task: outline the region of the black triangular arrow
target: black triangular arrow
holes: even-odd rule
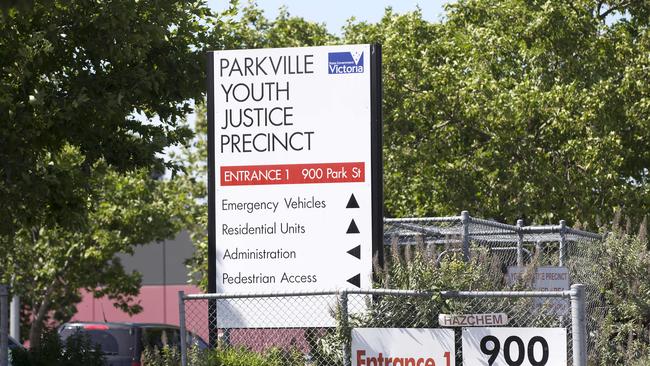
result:
[[[354,208],[359,208],[358,202],[357,201],[354,195],[355,194],[351,194],[351,196],[348,202],[346,207],[347,209]]]
[[[353,248],[346,252],[349,254],[357,258],[358,259],[360,259],[360,254],[361,256],[360,249],[360,245],[357,246]]]
[[[358,234],[359,232],[359,230],[353,218],[348,228],[346,233],[349,234]]]
[[[360,274],[358,274],[348,279],[347,282],[348,282],[353,285],[359,288],[360,288]]]

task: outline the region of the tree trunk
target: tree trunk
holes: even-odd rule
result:
[[[51,300],[51,296],[54,290],[57,281],[55,280],[50,286],[47,290],[39,306],[35,316],[32,321],[30,328],[29,336],[30,348],[36,349],[40,346],[40,342],[43,330],[43,324],[45,317],[49,311]]]

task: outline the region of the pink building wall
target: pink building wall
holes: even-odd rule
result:
[[[139,295],[136,300],[144,309],[139,313],[131,316],[114,307],[112,301],[106,298],[95,299],[90,292],[82,291],[82,301],[77,306],[77,313],[73,316],[72,321],[89,321],[136,322],[161,323],[179,325],[179,310],[178,291],[183,290],[187,294],[201,293],[196,286],[188,285],[188,272],[184,261],[193,256],[195,249],[187,232],[180,232],[175,238],[145,245],[136,246],[133,255],[123,254],[117,255],[127,274],[136,271],[142,275],[142,285]]]
[[[187,233],[181,232],[175,239],[136,247],[134,255],[119,255],[126,272],[137,271],[142,275],[142,287],[136,301],[143,309],[140,313],[130,316],[113,306],[113,302],[106,298],[95,299],[90,292],[82,291],[82,301],[77,306],[77,312],[70,321],[125,322],[159,323],[179,325],[179,305],[178,292],[182,290],[187,294],[202,293],[197,287],[186,284],[188,277],[185,260],[193,255],[195,249]],[[230,344],[243,346],[256,351],[262,351],[271,347],[291,349],[296,347],[304,351],[308,349],[303,329],[232,329],[229,335]],[[188,330],[208,341],[208,300],[186,302],[186,325]]]
[[[95,299],[92,294],[84,291],[82,293],[83,301],[77,305],[77,313],[73,316],[72,321],[85,321],[136,322],[163,323],[177,325],[179,324],[179,309],[178,292],[182,290],[187,294],[202,293],[196,286],[188,285],[143,285],[136,302],[142,306],[143,311],[138,314],[130,316],[119,309],[113,306],[112,301],[106,298]]]

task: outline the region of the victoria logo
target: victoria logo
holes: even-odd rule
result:
[[[354,51],[350,52],[330,52],[328,55],[328,74],[339,74],[362,73],[364,72],[364,56],[363,51]]]

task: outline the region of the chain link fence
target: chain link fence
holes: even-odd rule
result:
[[[436,292],[376,289],[282,294],[228,294],[180,295],[180,315],[182,334],[189,332],[207,337],[218,350],[246,349],[257,353],[274,355],[277,365],[349,366],[351,361],[350,355],[351,345],[350,332],[352,328],[440,328],[438,314],[470,314],[503,313],[508,317],[508,327],[565,328],[568,336],[567,359],[569,364],[584,366],[586,362],[586,327],[584,315],[584,293],[580,284],[567,291],[532,292],[528,291],[502,292],[470,292],[448,291]],[[296,321],[309,323],[317,309],[302,309],[302,318],[296,318],[291,313],[304,299],[311,299],[317,306],[321,302],[328,304],[333,327],[279,327]],[[244,308],[256,315],[258,324],[278,323],[276,327],[231,328],[221,326],[239,314],[215,314],[213,310],[222,309],[229,302],[236,302],[238,309]],[[186,341],[182,340],[182,366],[200,364],[199,358],[188,357],[192,350],[188,349]],[[572,310],[567,315],[560,315],[553,310],[552,303],[556,300],[570,301]],[[460,327],[456,327],[456,365],[462,365],[462,332]],[[282,314],[273,314],[264,311],[270,302],[288,305],[287,311]]]
[[[600,277],[603,260],[603,237],[599,234],[568,227],[563,219],[556,225],[545,225],[525,226],[524,221],[519,219],[514,226],[494,221],[471,217],[465,210],[460,216],[448,217],[384,219],[384,245],[401,248],[420,246],[439,264],[448,257],[461,257],[465,260],[474,260],[486,269],[489,278],[485,282],[485,287],[477,290],[566,290],[571,283],[585,284],[586,298],[586,313],[589,331],[588,343],[590,352],[595,346],[607,310],[598,288],[602,281]],[[545,269],[558,275],[566,273],[565,288],[542,288],[538,279]],[[555,312],[567,311],[568,306],[560,301],[555,301],[552,305]],[[562,266],[562,270],[555,269]]]
[[[599,255],[597,250],[602,239],[602,235],[568,227],[562,219],[558,225],[532,226],[524,226],[523,220],[518,220],[517,225],[509,225],[490,220],[474,218],[465,211],[459,216],[445,217],[384,219],[384,244],[388,246],[395,245],[404,246],[421,244],[438,255],[438,261],[450,255],[463,255],[466,259],[487,253],[496,258],[505,265],[523,265],[534,263],[538,265],[559,266],[569,265],[571,260],[583,257],[593,257]],[[583,275],[575,270],[576,277]]]
[[[341,292],[325,292],[302,294],[250,295],[217,294],[181,297],[181,308],[187,329],[209,341],[213,347],[225,350],[243,348],[262,354],[272,354],[286,365],[343,365],[345,360],[344,351],[349,345],[349,328],[356,327],[438,328],[438,314],[497,313],[506,313],[512,327],[565,327],[569,336],[568,352],[572,357],[578,354],[573,348],[572,309],[569,303],[569,283],[582,283],[585,296],[583,317],[587,331],[581,334],[580,342],[584,342],[586,347],[580,356],[598,358],[592,354],[606,310],[598,291],[598,266],[602,261],[601,235],[570,228],[561,220],[558,225],[538,226],[525,226],[522,220],[512,225],[472,217],[465,211],[459,216],[448,217],[393,219],[384,219],[385,258],[400,257],[402,262],[410,262],[414,249],[426,254],[428,266],[439,267],[452,260],[461,260],[481,267],[481,278],[464,289],[483,292],[478,295],[461,296],[462,292],[421,292],[390,290],[347,291],[345,300],[341,298]],[[540,275],[565,280],[560,287],[540,288]],[[457,329],[457,364],[461,364],[460,333]],[[385,282],[383,288],[412,288]],[[322,315],[323,308],[330,309],[325,320]],[[497,296],[502,290],[510,296]],[[267,310],[282,308],[281,312]],[[374,272],[382,272],[377,266]],[[383,261],[375,260],[375,265]]]

